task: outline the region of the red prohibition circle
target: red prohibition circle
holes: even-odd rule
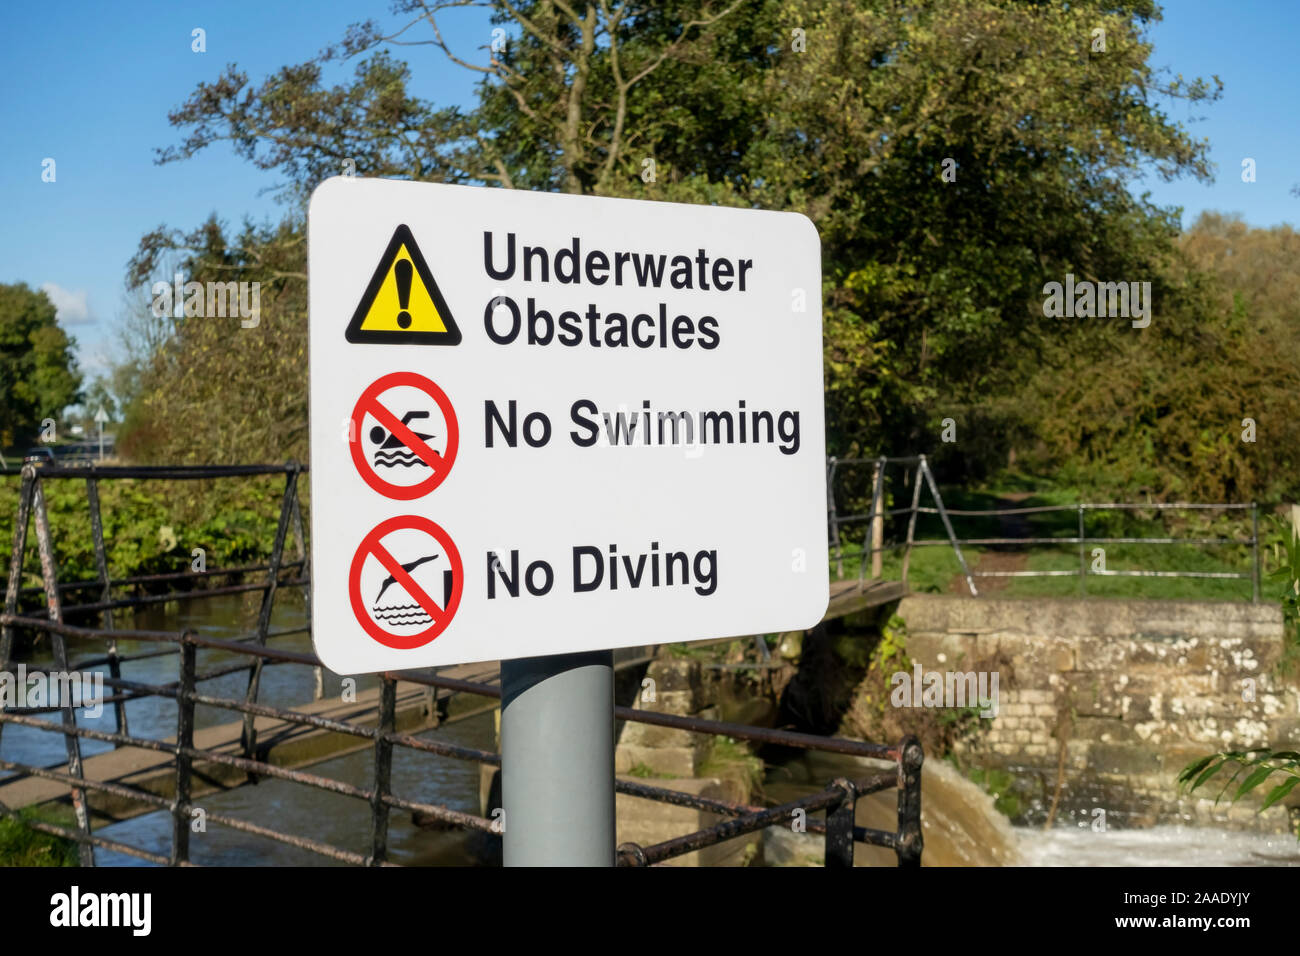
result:
[[[462,559],[454,543],[445,530],[430,520],[421,516],[405,515],[388,519],[377,526],[362,540],[354,556],[349,573],[349,597],[355,617],[369,636],[385,646],[401,650],[415,649],[430,643],[446,629],[456,612],[462,596],[464,579]],[[397,635],[385,630],[371,617],[361,593],[361,572],[366,559],[373,555],[398,581],[434,621],[429,627],[415,634]],[[382,546],[382,538],[396,530],[415,529],[426,533],[441,545],[452,566],[453,582],[451,596],[445,608],[441,608],[402,569],[400,563]]]
[[[390,499],[411,500],[429,493],[442,483],[454,463],[459,443],[459,426],[452,404],[441,388],[428,378],[413,372],[394,372],[379,378],[364,391],[355,405],[350,421],[349,439],[352,458],[360,476],[373,490]],[[370,414],[398,438],[431,469],[432,474],[425,480],[410,486],[397,485],[380,478],[367,461],[362,442],[362,427],[366,414]],[[447,427],[446,453],[441,457],[421,440],[394,415],[377,400],[385,390],[400,386],[414,387],[427,394],[443,414]]]

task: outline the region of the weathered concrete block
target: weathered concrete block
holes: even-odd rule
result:
[[[650,724],[627,721],[624,725],[619,738],[619,745],[636,746],[650,748],[693,748],[699,745],[696,735],[686,731]]]

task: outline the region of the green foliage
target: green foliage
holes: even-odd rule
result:
[[[76,845],[73,841],[37,831],[27,826],[25,821],[39,819],[33,811],[20,811],[18,820],[8,816],[0,817],[0,866],[23,867],[73,867],[78,865],[78,855]]]
[[[1270,789],[1259,808],[1260,813],[1288,795],[1300,782],[1300,753],[1293,751],[1275,751],[1263,749],[1248,751],[1226,751],[1200,758],[1188,764],[1178,775],[1179,790],[1189,794],[1208,783],[1221,771],[1231,767],[1236,768],[1224,783],[1215,798],[1217,804],[1242,774],[1246,774],[1229,799],[1234,803],[1262,785],[1274,774],[1280,774],[1285,778]]]
[[[1108,495],[1148,493],[1163,500],[1235,501],[1293,499],[1300,493],[1300,317],[1295,276],[1300,272],[1300,237],[1289,227],[1252,231],[1239,221],[1207,214],[1181,239],[1167,272],[1171,283],[1157,299],[1150,328],[1129,330],[1113,344],[1090,354],[1062,346],[1044,352],[1041,370],[1030,379],[1020,399],[1028,428],[1018,465],[1084,489],[1105,489]],[[1243,440],[1247,417],[1255,421],[1254,441]]]
[[[277,529],[284,479],[276,476],[187,483],[123,479],[99,482],[101,516],[110,575],[116,579],[134,575],[190,570],[193,548],[203,548],[208,569],[262,563],[267,559]],[[91,580],[97,576],[85,485],[77,479],[49,479],[43,483],[61,581]],[[11,542],[21,480],[17,476],[0,477],[0,540]],[[40,584],[33,533],[30,528],[24,585]]]
[[[260,312],[256,327],[244,328],[240,317],[161,318],[167,330],[136,372],[133,400],[127,410],[119,451],[135,461],[174,464],[222,464],[305,460],[307,451],[305,239],[300,221],[291,218],[277,228],[245,226],[238,235],[232,235],[214,217],[188,236],[162,229],[145,237],[130,267],[134,281],[147,284],[151,276],[164,275],[167,257],[182,254],[179,270],[191,281],[259,282]]]
[[[707,749],[700,762],[697,772],[700,777],[717,776],[736,776],[749,793],[757,792],[763,781],[765,766],[763,760],[751,752],[746,744],[726,736],[714,735],[709,738]]]
[[[874,655],[881,669],[910,669],[911,664],[906,654],[906,643],[907,635],[906,622],[898,614],[892,614],[881,630],[881,637],[874,650]]]
[[[56,311],[45,292],[33,290],[23,283],[10,285],[0,284],[0,447],[27,444],[36,441],[42,419],[58,419],[64,407],[77,400],[81,379],[72,353],[74,343],[56,323]]]
[[[832,452],[928,450],[936,444],[935,425],[953,409],[980,408],[1024,429],[1015,398],[1044,351],[1113,348],[1114,330],[1044,320],[1041,309],[1043,282],[1077,274],[1159,279],[1177,227],[1173,218],[1131,196],[1126,184],[1148,162],[1167,172],[1208,176],[1206,148],[1169,120],[1157,99],[1164,94],[1194,102],[1215,98],[1209,84],[1172,80],[1151,68],[1145,28],[1159,14],[1151,3],[1008,4],[973,0],[940,3],[792,0],[782,4],[780,21],[807,29],[807,52],[783,51],[766,87],[781,100],[752,155],[762,172],[761,204],[804,210],[821,229],[828,284],[826,300],[828,437]],[[1106,29],[1106,54],[1090,52],[1091,30]],[[956,180],[941,179],[946,160],[956,161]],[[975,467],[963,442],[957,464]]]
[[[995,809],[1010,819],[1019,819],[1024,809],[1022,798],[1015,789],[1015,779],[1012,774],[1005,770],[992,768],[975,768],[968,772],[969,778],[993,797]]]

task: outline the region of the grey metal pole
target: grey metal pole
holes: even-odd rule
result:
[[[1252,583],[1252,603],[1259,603],[1261,575],[1259,541],[1258,502],[1253,502],[1251,506],[1252,526],[1252,548],[1253,552]]]
[[[1086,596],[1086,580],[1087,568],[1084,526],[1084,508],[1081,502],[1078,507],[1078,530],[1080,569],[1079,584],[1079,593],[1081,597]]]
[[[502,661],[501,739],[504,865],[508,866],[611,866],[615,864],[613,658],[611,650]]]

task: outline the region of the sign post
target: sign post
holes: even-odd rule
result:
[[[322,662],[341,675],[502,660],[502,736],[505,851],[507,864],[613,864],[613,648],[804,629],[818,623],[828,603],[819,239],[809,220],[796,214],[342,177],[318,186],[309,209],[310,396],[313,515],[313,641]]]
[[[569,865],[574,866],[613,866],[615,850],[613,658],[611,650],[502,661],[501,739],[505,866]]]

